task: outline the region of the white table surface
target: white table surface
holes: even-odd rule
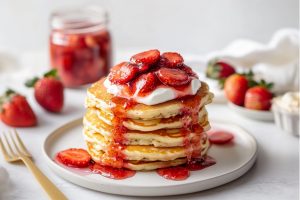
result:
[[[46,136],[59,126],[71,120],[82,116],[84,112],[84,108],[83,104],[85,96],[85,89],[70,89],[66,90],[65,97],[66,100],[64,109],[61,114],[52,114],[46,112],[38,106],[32,96],[32,91],[26,88],[21,84],[22,80],[8,79],[0,79],[0,91],[2,92],[6,86],[16,89],[26,95],[35,112],[38,116],[39,122],[39,126],[32,128],[21,128],[17,129],[29,150],[33,155],[34,161],[40,168],[61,190],[69,199],[86,199],[90,200],[119,199],[216,199],[229,200],[236,199],[263,200],[267,199],[278,200],[293,200],[299,198],[299,139],[285,133],[275,126],[274,123],[259,122],[244,118],[236,114],[230,110],[224,105],[213,105],[208,106],[209,117],[212,119],[220,119],[235,123],[247,130],[254,135],[257,140],[259,148],[257,162],[251,170],[239,179],[225,185],[209,190],[191,194],[185,195],[155,198],[154,197],[148,198],[120,196],[102,193],[83,188],[70,183],[59,177],[49,169],[45,162],[41,152],[43,142]],[[23,164],[9,164],[5,162],[2,156],[0,156],[0,166],[2,166],[9,172],[9,178],[6,183],[0,182],[0,199],[7,200],[15,199],[26,200],[39,200],[47,198],[33,177]],[[11,129],[0,122],[0,131]]]

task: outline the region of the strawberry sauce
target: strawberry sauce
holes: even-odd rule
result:
[[[188,164],[181,166],[171,167],[158,169],[156,170],[158,174],[164,178],[177,181],[183,180],[187,179],[190,175],[190,171],[196,171],[204,169],[215,164],[216,164],[216,162],[212,157],[208,156],[207,156],[203,159],[197,159],[193,158]]]
[[[113,179],[122,180],[120,179],[125,179],[131,177],[135,175],[136,171],[131,170],[123,168],[116,168],[109,166],[104,166],[96,163],[92,165],[89,168],[93,173],[100,174],[105,177]]]

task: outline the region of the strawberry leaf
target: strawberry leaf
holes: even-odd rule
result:
[[[57,78],[57,70],[55,69],[53,69],[49,71],[44,74],[44,77],[53,77]]]
[[[35,83],[40,79],[37,77],[33,77],[35,78],[26,81],[25,84],[26,87],[34,87]]]

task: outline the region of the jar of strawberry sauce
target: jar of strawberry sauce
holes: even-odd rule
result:
[[[50,58],[51,66],[57,69],[63,84],[67,87],[75,87],[94,82],[107,74],[111,60],[111,40],[107,25],[108,25],[107,14],[105,10],[99,7],[82,7],[84,8],[58,10],[52,13],[50,21],[51,26],[50,41]]]

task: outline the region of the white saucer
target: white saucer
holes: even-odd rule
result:
[[[212,127],[217,128],[226,129],[234,134],[234,145],[213,145],[209,151],[209,155],[216,159],[217,163],[212,166],[199,171],[193,171],[188,179],[181,181],[177,181],[167,180],[159,176],[155,171],[145,172],[137,172],[135,176],[122,180],[117,180],[106,178],[100,175],[96,174],[87,175],[55,163],[53,159],[56,153],[62,150],[73,147],[85,147],[82,134],[82,119],[78,119],[62,126],[49,135],[44,142],[43,151],[44,156],[47,163],[54,172],[63,178],[75,184],[91,189],[103,192],[122,195],[139,196],[162,196],[184,194],[200,191],[215,187],[229,182],[239,177],[249,170],[256,160],[257,146],[255,139],[243,129],[231,124],[220,122],[212,122]]]
[[[237,113],[248,118],[255,119],[253,120],[266,121],[274,121],[274,116],[272,111],[265,111],[253,110],[245,108],[241,106],[238,106],[230,102],[228,102],[228,106]]]

